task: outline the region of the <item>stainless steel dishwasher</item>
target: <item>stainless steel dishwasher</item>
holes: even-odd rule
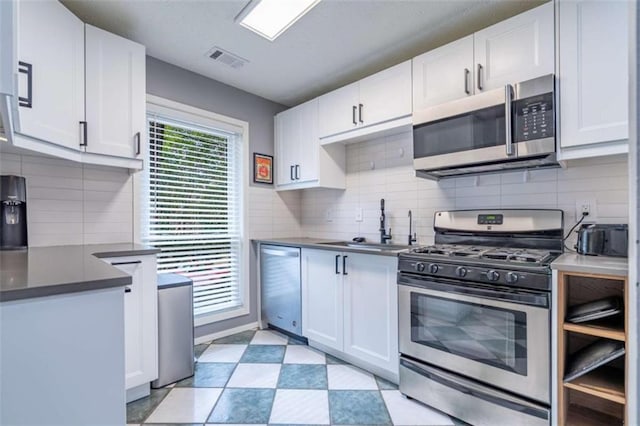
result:
[[[260,275],[262,310],[261,308],[262,322],[299,336],[302,336],[301,317],[301,262],[300,248],[283,246],[269,245],[262,244],[260,248]]]

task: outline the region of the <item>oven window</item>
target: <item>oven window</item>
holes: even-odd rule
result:
[[[445,351],[459,356],[526,376],[527,368],[526,313],[479,304],[457,301],[415,293],[411,293],[411,338],[412,342]]]
[[[487,147],[505,145],[506,141],[505,134],[505,105],[499,105],[468,113],[414,127],[414,158],[418,158],[464,151]]]

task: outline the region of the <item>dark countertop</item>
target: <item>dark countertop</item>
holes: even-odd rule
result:
[[[295,238],[282,238],[260,239],[251,240],[259,243],[306,248],[321,249],[335,251],[352,252],[357,253],[368,254],[397,257],[399,253],[401,253],[411,247],[407,246],[402,246],[407,248],[395,250],[374,250],[354,247],[335,245],[331,245],[332,242],[339,242],[335,239],[325,239],[301,237]]]
[[[611,275],[626,277],[628,274],[628,258],[601,256],[588,256],[575,253],[565,253],[554,260],[551,264],[551,269],[570,272]]]
[[[101,260],[100,258],[147,255],[157,253],[161,250],[138,244],[124,243],[117,244],[79,245],[40,247],[32,247],[25,250],[16,250],[0,251],[0,298],[2,302],[116,287],[131,284],[131,276]]]

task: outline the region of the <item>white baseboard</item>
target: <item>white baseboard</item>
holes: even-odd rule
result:
[[[247,324],[230,329],[219,332],[206,335],[198,337],[194,339],[194,344],[199,344],[204,343],[241,332],[258,328],[258,322],[253,322]]]

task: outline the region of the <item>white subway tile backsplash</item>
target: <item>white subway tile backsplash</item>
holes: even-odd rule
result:
[[[65,160],[29,155],[15,155],[3,153],[0,162],[0,171],[4,174],[17,174],[25,177],[27,182],[27,197],[29,245],[34,246],[128,242],[133,241],[132,227],[133,219],[133,189],[132,178],[127,170],[99,166],[85,165]]]
[[[424,244],[433,243],[433,216],[437,210],[491,208],[559,208],[565,211],[565,226],[567,231],[575,222],[575,201],[586,198],[596,200],[598,213],[597,221],[604,223],[624,223],[628,222],[627,167],[627,156],[618,156],[570,161],[566,168],[524,171],[432,181],[415,177],[412,165],[412,138],[409,132],[347,146],[347,191],[313,189],[302,191],[300,213],[302,234],[310,237],[350,239],[358,235],[376,242],[379,238],[379,199],[386,199],[387,226],[392,228],[394,243],[405,243],[408,233],[408,209],[413,210],[414,228],[418,235],[418,242]],[[356,208],[363,208],[363,222],[355,221]],[[325,213],[328,209],[332,211],[332,222],[326,221]],[[371,162],[375,162],[375,170],[370,169]]]

